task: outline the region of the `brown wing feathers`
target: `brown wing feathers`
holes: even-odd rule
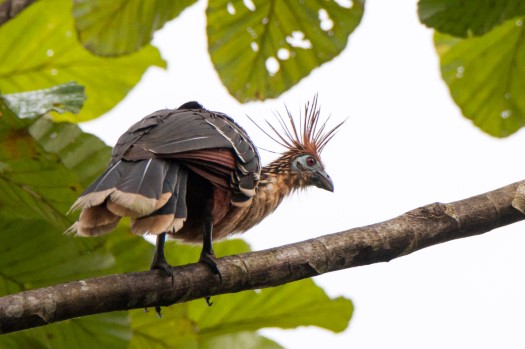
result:
[[[180,110],[163,110],[153,113],[131,127],[118,141],[114,149],[109,167],[92,185],[88,187],[71,208],[82,210],[79,221],[69,229],[79,235],[98,235],[111,231],[117,225],[120,217],[127,216],[132,218],[131,229],[136,234],[157,234],[168,231],[175,231],[180,229],[188,215],[186,200],[188,176],[198,175],[208,180],[215,187],[233,194],[220,197],[232,197],[232,203],[238,205],[248,205],[255,192],[261,169],[257,152],[245,132],[226,115],[201,109]],[[194,108],[200,105],[191,101],[187,106]]]

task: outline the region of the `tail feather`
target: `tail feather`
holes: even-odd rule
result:
[[[131,219],[131,223],[130,226],[131,232],[137,235],[141,235],[150,234],[157,235],[167,231],[174,219],[174,214],[167,214],[165,215],[152,215],[144,217]]]
[[[146,197],[151,198],[158,199],[160,195],[163,184],[162,179],[164,179],[168,165],[166,161],[153,158],[151,158],[146,160],[131,162],[130,172],[124,173],[118,184],[117,189],[122,192],[140,194]]]
[[[109,210],[116,215],[121,216],[126,216],[134,218],[148,215],[164,205],[169,199],[172,194],[170,193],[163,193],[159,199],[149,198],[137,193],[128,193],[117,190],[114,190],[109,197],[106,205]]]
[[[69,211],[70,212],[95,206],[101,205],[112,192],[115,191],[117,185],[123,173],[128,170],[128,162],[119,161],[111,166],[101,175],[87,188],[84,191],[71,207]]]
[[[175,208],[175,218],[186,218],[187,216],[186,196],[187,188],[187,183],[188,173],[186,169],[179,174],[180,178],[177,183],[177,187],[174,193],[177,196]],[[179,229],[181,228],[177,228],[177,230]]]
[[[187,216],[186,199],[187,174],[187,169],[176,163],[171,163],[164,181],[164,186],[163,190],[171,190],[172,192],[166,203],[149,215],[141,217],[132,218],[131,223],[131,231],[135,234],[141,235],[146,234],[159,234],[164,232],[173,231],[180,229]]]
[[[118,224],[121,217],[115,215],[102,205],[84,208],[83,209],[78,221],[73,224],[66,232],[66,234],[75,233],[79,236],[98,236],[112,231]]]
[[[83,236],[94,236],[106,233],[114,229],[118,223],[121,217],[132,217],[131,229],[134,234],[157,234],[180,227],[187,216],[186,203],[186,185],[188,173],[188,169],[173,160],[149,159],[134,162],[120,161],[107,170],[88,188],[72,207],[71,210],[82,209],[79,219],[67,232]]]
[[[109,196],[107,206],[110,211],[119,216],[139,217],[148,215],[164,205],[169,199],[171,192],[163,192],[163,184],[169,165],[166,161],[152,158],[151,159],[132,162],[128,162],[131,166],[127,172],[123,173],[115,189]]]

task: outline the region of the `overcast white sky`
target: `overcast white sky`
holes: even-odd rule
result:
[[[168,70],[150,69],[141,82],[118,107],[100,119],[83,125],[85,130],[96,134],[111,145],[134,122],[153,111],[167,107],[174,108],[189,100],[199,100],[206,108],[228,113],[247,129],[255,143],[266,148],[276,147],[243,116],[247,114],[258,120],[272,117],[273,111],[283,111],[284,102],[296,113],[318,91],[323,113],[331,114],[334,122],[349,117],[348,121],[324,151],[323,160],[335,184],[335,193],[330,193],[314,188],[286,200],[274,214],[243,236],[255,251],[389,219],[417,207],[437,201],[448,202],[467,198],[523,179],[523,131],[503,141],[485,135],[464,118],[453,103],[439,73],[438,62],[432,43],[432,32],[418,22],[415,1],[368,0],[364,18],[342,55],[315,71],[297,86],[276,100],[242,105],[229,96],[212,67],[206,48],[205,23],[205,2],[201,1],[157,34],[154,41],[169,64]],[[356,309],[349,328],[341,335],[311,327],[288,331],[270,329],[262,332],[288,348],[322,346],[329,348],[372,348],[393,347],[416,348],[524,348],[525,280],[525,223],[518,223],[487,234],[431,247],[394,261],[330,273],[314,279],[332,296],[343,295],[352,299]],[[260,152],[266,163],[273,154]]]

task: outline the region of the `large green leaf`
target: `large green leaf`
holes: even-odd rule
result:
[[[525,56],[525,42],[524,17],[508,21],[483,36],[464,39],[455,38],[447,35],[436,33],[434,39],[440,61],[442,76],[449,88],[452,97],[461,110],[464,116],[470,119],[482,130],[496,137],[502,137],[510,135],[525,125]]]
[[[476,35],[482,35],[488,32],[495,26],[500,24],[509,19],[519,16],[525,15],[525,1],[521,0],[478,0],[474,1],[470,0],[420,0],[418,3],[418,14],[421,22],[427,26],[447,34],[460,37],[466,37],[471,34]]]
[[[106,251],[101,240],[65,238],[62,233],[67,226],[72,223],[72,218],[64,215],[80,191],[79,178],[85,179],[82,169],[76,164],[67,161],[67,149],[76,139],[64,140],[60,150],[54,149],[43,129],[49,130],[49,125],[57,126],[54,139],[68,124],[56,124],[44,119],[32,120],[28,119],[20,120],[5,104],[0,97],[0,109],[4,127],[0,127],[0,232],[0,268],[5,288],[0,287],[0,293],[4,294],[79,278],[98,275],[114,263],[113,256]],[[84,141],[90,137],[93,148],[73,150],[73,156],[83,158],[87,154],[92,155],[100,141],[93,136],[85,135]],[[92,166],[100,166],[97,162],[93,161]],[[15,125],[10,128],[4,125]]]
[[[103,171],[109,158],[109,148],[96,137],[83,133],[76,125],[64,123],[58,124],[44,118],[33,120],[20,120],[11,112],[0,97],[0,110],[3,114],[4,127],[0,127],[0,205],[3,214],[21,218],[33,218],[38,217],[47,221],[60,230],[65,229],[72,222],[72,218],[66,216],[67,211],[78,195],[94,176]],[[18,127],[8,127],[17,123]]]
[[[102,239],[84,239],[67,237],[46,221],[35,219],[12,219],[3,215],[0,218],[0,290],[0,295],[15,293],[20,291],[64,282],[107,274],[113,270],[114,258],[105,248]],[[0,348],[96,348],[125,348],[128,344],[131,334],[127,312],[115,312],[70,320],[26,331],[0,336]]]
[[[87,49],[98,55],[105,56],[116,56],[130,53],[138,50],[151,41],[154,32],[159,29],[168,21],[176,17],[187,7],[193,4],[197,0],[152,0],[148,1],[138,0],[74,0],[73,13],[80,40]]]
[[[201,349],[213,349],[217,348],[240,349],[283,349],[283,347],[275,342],[254,332],[242,332],[238,333],[220,336],[216,336],[208,338],[204,338],[198,345],[193,347]]]
[[[56,123],[43,117],[34,122],[29,129],[30,136],[47,152],[56,155],[67,170],[75,174],[78,181],[83,189],[89,185],[94,179],[104,171],[109,161],[111,154],[111,148],[98,138],[90,134],[83,132],[76,124],[64,123]],[[75,201],[77,196],[81,192],[73,192],[70,198],[70,204]]]
[[[345,48],[349,36],[360,22],[364,9],[364,0],[348,1],[349,6],[345,7],[334,1],[299,1],[259,0],[253,1],[210,0],[207,9],[207,27],[209,51],[214,65],[223,83],[232,95],[240,101],[259,100],[276,97],[296,84],[315,68],[337,56]]]
[[[110,273],[115,270],[115,259],[105,246],[103,239],[83,239],[64,236],[62,232],[73,219],[65,216],[66,210],[76,197],[82,185],[92,179],[92,170],[84,174],[82,162],[100,152],[106,159],[109,155],[107,147],[95,137],[82,133],[76,125],[57,124],[45,119],[19,119],[0,98],[0,111],[2,118],[0,129],[0,251],[0,295],[10,294],[26,290]],[[75,319],[27,331],[0,336],[0,348],[126,348],[131,337],[128,312],[115,312],[106,314]],[[101,172],[106,165],[95,159],[90,164]],[[24,102],[24,98],[11,98],[10,103],[18,109],[17,102]],[[57,98],[56,103],[64,103],[63,99]]]
[[[154,246],[141,237],[130,233],[129,223],[130,223],[129,219],[123,219],[119,224],[115,232],[107,235],[106,240],[106,246],[116,258],[116,267],[119,273],[142,271],[148,270],[153,256]]]
[[[0,127],[0,204],[2,214],[15,218],[33,218],[38,217],[47,221],[60,229],[67,227],[71,220],[65,216],[72,197],[79,192],[79,186],[74,174],[61,164],[56,154],[47,153],[30,134],[30,120],[24,124],[12,128],[6,127]],[[4,102],[0,97],[0,110],[3,114],[2,118],[7,125],[17,123],[17,118],[6,106]]]
[[[41,0],[30,6],[14,19],[0,27],[0,89],[4,93],[11,93],[42,89],[70,81],[74,81],[86,87],[87,102],[79,115],[65,114],[55,117],[60,120],[83,121],[96,118],[116,105],[137,83],[147,68],[151,65],[165,67],[165,63],[161,58],[157,49],[148,45],[137,53],[117,58],[101,58],[90,53],[77,41],[71,10],[71,1]]]
[[[21,291],[68,281],[100,275],[107,271],[114,264],[114,257],[104,248],[102,240],[66,237],[52,225],[42,219],[14,219],[2,214],[0,225],[1,230],[0,239],[0,253],[2,257],[0,261],[0,295],[10,294]]]
[[[132,333],[129,326],[129,318],[126,312],[113,312],[104,314],[80,318],[66,321],[25,331],[0,336],[0,348],[5,349],[58,349],[64,348],[87,349],[100,348],[123,349],[128,347]]]

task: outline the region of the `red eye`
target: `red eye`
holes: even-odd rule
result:
[[[315,165],[317,162],[315,158],[313,157],[308,157],[306,160],[306,164],[311,167]]]

